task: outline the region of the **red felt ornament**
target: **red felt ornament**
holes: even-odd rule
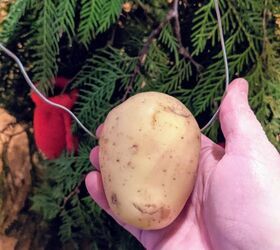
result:
[[[34,117],[33,122],[34,130],[35,142],[39,150],[45,155],[47,159],[53,159],[59,157],[65,148],[69,152],[76,152],[78,143],[77,139],[72,133],[71,127],[72,121],[71,116],[67,112],[56,107],[50,105],[43,101],[36,93],[32,91],[31,93],[31,97],[36,106],[34,112]],[[78,90],[74,89],[70,93],[66,93],[48,98],[48,100],[61,105],[71,110],[78,97]],[[61,88],[66,87],[70,80],[62,77],[58,77],[54,79],[54,83],[56,87]]]

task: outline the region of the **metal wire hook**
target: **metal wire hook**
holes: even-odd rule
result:
[[[217,17],[217,21],[219,30],[219,32],[221,43],[225,68],[225,72],[226,78],[224,96],[227,90],[229,83],[229,71],[227,55],[226,51],[224,38],[222,24],[221,17],[218,0],[214,0],[215,5],[215,9]],[[202,129],[201,127],[201,132],[202,132],[210,126],[215,120],[220,110],[221,105],[220,105],[217,110],[212,117],[208,122]]]

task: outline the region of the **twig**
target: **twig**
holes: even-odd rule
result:
[[[153,40],[161,31],[164,26],[173,18],[175,13],[174,12],[172,8],[168,13],[166,17],[157,27],[157,28],[152,31],[148,38],[143,47],[140,51],[138,55],[138,60],[132,75],[130,79],[128,87],[127,86],[126,91],[122,99],[123,101],[126,100],[127,97],[130,92],[131,92],[133,83],[134,82],[136,77],[140,72],[141,67],[144,65],[147,55],[148,51]]]
[[[201,71],[203,68],[203,66],[198,63],[193,59],[188,50],[188,49],[183,46],[182,42],[180,25],[179,18],[179,13],[178,8],[179,0],[174,0],[173,9],[175,14],[174,18],[175,20],[175,24],[174,29],[176,37],[180,47],[179,49],[179,53],[191,62],[195,67],[198,72],[202,72]]]
[[[82,175],[82,178],[81,179],[75,188],[65,197],[64,198],[63,203],[60,208],[62,210],[64,209],[67,203],[72,197],[80,192],[80,187],[83,182],[84,182],[86,175]]]
[[[266,62],[266,44],[270,42],[269,41],[267,33],[267,27],[266,29],[267,23],[267,12],[268,14],[267,6],[267,2],[269,1],[265,0],[265,7],[263,11],[263,18],[262,22],[263,30],[263,48],[262,55],[261,55],[264,59]]]
[[[136,78],[136,77],[140,72],[141,67],[144,65],[150,46],[153,41],[154,38],[158,35],[168,22],[169,22],[173,19],[175,19],[175,31],[176,37],[179,43],[180,48],[179,49],[179,53],[191,62],[196,68],[198,72],[202,72],[201,71],[203,67],[193,59],[188,50],[183,46],[181,36],[180,30],[179,15],[178,10],[179,0],[174,0],[173,6],[172,7],[168,12],[165,18],[160,23],[151,33],[148,38],[143,47],[140,51],[138,55],[138,60],[131,77],[129,83],[127,87],[124,95],[122,99],[122,101],[126,100],[127,97],[133,88],[133,84]]]
[[[111,38],[110,39],[107,43],[108,46],[113,46],[113,44],[115,40],[116,33],[117,27],[119,25],[116,24],[113,28]]]

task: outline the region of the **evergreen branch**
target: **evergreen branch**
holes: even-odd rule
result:
[[[213,14],[214,5],[214,1],[210,0],[207,4],[198,9],[195,13],[192,30],[193,31],[191,36],[193,45],[194,45],[194,49],[193,54],[196,55],[200,54],[204,50],[207,45],[207,41],[211,41],[211,46],[215,46],[217,42],[220,39],[218,29],[218,24],[216,18]],[[230,33],[229,40],[231,37],[231,35],[235,35],[234,31],[236,27],[234,16],[230,8],[227,7],[227,1],[219,1],[220,5],[221,12],[222,14],[221,19],[223,27],[224,34]]]
[[[212,13],[212,9],[214,8],[214,1],[210,0],[207,4],[203,6],[195,13],[195,17],[193,21],[194,24],[192,28],[192,42],[195,48],[193,52],[194,55],[197,55],[203,51],[206,45],[207,39],[207,31],[210,26],[210,30],[213,26],[213,23],[214,17]]]
[[[185,58],[182,58],[177,65],[175,64],[170,70],[168,67],[168,69],[162,80],[162,82],[160,81],[155,85],[155,89],[156,89],[161,92],[166,93],[174,93],[181,88],[181,84],[185,79],[187,82],[192,74],[192,69],[191,64],[190,62],[186,62]]]
[[[60,208],[61,212],[62,211],[64,210],[66,205],[71,198],[75,195],[77,195],[80,191],[80,187],[84,181],[86,176],[87,175],[82,175],[81,179],[74,189],[65,197],[64,196],[63,203]]]
[[[110,0],[106,1],[100,0],[82,0],[81,2],[82,6],[80,14],[80,19],[81,17],[78,33],[79,38],[82,43],[86,46],[88,46],[90,42],[97,34],[105,31],[109,28],[111,24],[115,22],[121,13],[123,0]]]
[[[194,114],[195,116],[201,113],[206,110],[206,109],[211,103],[214,99],[216,97],[217,97],[221,96],[224,91],[223,90],[223,86],[225,79],[223,66],[223,62],[224,61],[220,60],[210,65],[206,70],[206,71],[201,74],[201,77],[198,83],[192,91],[191,94],[192,106],[194,110]]]
[[[122,100],[126,100],[128,95],[132,89],[132,87],[136,77],[140,72],[141,67],[143,66],[147,57],[148,52],[152,42],[156,36],[160,33],[163,28],[175,15],[175,13],[173,9],[170,9],[163,21],[151,32],[147,39],[147,40],[141,50],[139,51],[138,56],[138,61],[136,66],[131,77],[130,82],[122,99]]]
[[[112,104],[110,102],[117,83],[127,82],[130,76],[131,70],[135,63],[135,59],[127,56],[122,50],[113,49],[109,47],[101,50],[89,60],[75,80],[73,82],[73,86],[83,86],[81,93],[81,97],[79,101],[77,110],[79,119],[83,120],[87,124],[92,127],[95,128],[102,122],[107,112],[112,108]]]
[[[37,21],[35,25],[37,33],[33,38],[35,44],[32,49],[35,49],[35,59],[33,71],[34,73],[34,79],[40,83],[39,87],[40,87],[42,91],[47,92],[47,90],[53,88],[51,82],[53,78],[56,74],[58,69],[56,58],[59,52],[59,47],[58,43],[59,41],[58,32],[58,28],[54,20],[56,20],[56,9],[53,0],[46,0],[41,3],[42,5],[41,11]]]
[[[132,87],[137,75],[140,73],[141,68],[145,63],[149,49],[152,43],[155,38],[169,22],[173,19],[175,19],[175,24],[176,36],[179,43],[179,53],[192,62],[196,68],[199,73],[202,68],[202,66],[195,61],[191,56],[186,48],[183,47],[181,39],[180,28],[179,20],[178,5],[178,0],[175,0],[172,8],[168,11],[166,16],[152,32],[151,32],[143,46],[138,55],[138,61],[131,77],[129,85],[128,85],[124,95],[122,99],[124,102],[133,88],[134,87]]]
[[[19,23],[20,18],[23,16],[26,10],[30,5],[30,2],[33,0],[17,0],[16,2],[12,4],[10,8],[9,13],[5,20],[4,19],[3,27],[0,33],[0,42],[6,44],[10,39],[11,41],[12,36],[16,34],[16,32],[15,31]]]
[[[234,14],[234,16],[238,24],[245,35],[247,39],[247,40],[251,47],[253,51],[256,58],[258,57],[258,53],[253,40],[253,36],[249,33],[247,29],[244,25],[234,5],[231,1],[232,0],[228,0],[228,5],[230,9],[231,9]]]
[[[145,89],[147,90],[151,90],[158,89],[159,86],[166,80],[166,76],[167,76],[170,70],[170,61],[169,57],[167,53],[161,49],[157,42],[156,41],[151,44],[143,70],[146,78],[146,85]]]
[[[122,9],[122,5],[124,1],[125,0],[113,0],[109,1],[104,5],[103,6],[103,11],[100,19],[99,20],[99,26],[97,30],[97,33],[101,33],[105,31],[109,28],[112,23],[116,22],[116,21],[120,14]]]
[[[60,30],[60,32],[66,32],[69,40],[71,41],[73,36],[75,32],[75,19],[74,21],[75,15],[75,10],[77,2],[76,0],[61,0],[57,8],[57,18],[58,26]]]
[[[172,30],[172,28],[169,22],[162,30],[159,37],[159,41],[166,45],[169,50],[174,54],[175,59],[175,63],[178,64],[179,62],[179,55],[178,51],[179,49],[179,45],[177,40],[173,35]]]
[[[103,1],[101,0],[82,0],[81,3],[82,6],[80,14],[80,19],[81,17],[78,34],[80,40],[84,45],[88,45],[91,40],[94,36],[94,32],[98,27],[99,22],[98,21],[100,15],[99,15],[103,6]]]
[[[179,43],[179,53],[192,63],[195,67],[197,71],[197,72],[201,72],[203,66],[196,62],[190,54],[187,48],[184,47],[182,43],[181,32],[180,24],[179,19],[179,13],[178,8],[179,0],[174,0],[173,8],[174,14],[175,23],[174,28],[178,43]]]

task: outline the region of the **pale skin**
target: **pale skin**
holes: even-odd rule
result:
[[[151,231],[140,230],[117,220],[110,210],[105,196],[100,171],[94,171],[89,173],[86,179],[86,186],[92,198],[122,226],[132,234],[148,249],[174,249],[178,250],[183,249],[207,250],[214,249],[222,250],[241,249],[247,250],[280,249],[280,157],[278,152],[268,140],[260,124],[249,106],[247,98],[248,92],[248,83],[243,79],[236,79],[230,85],[222,102],[219,118],[226,141],[224,148],[216,144],[205,136],[201,137],[201,148],[198,175],[192,194],[181,213],[173,223],[164,229]],[[98,146],[91,151],[90,159],[93,165],[98,169]],[[102,133],[102,125],[97,131],[97,137]]]

